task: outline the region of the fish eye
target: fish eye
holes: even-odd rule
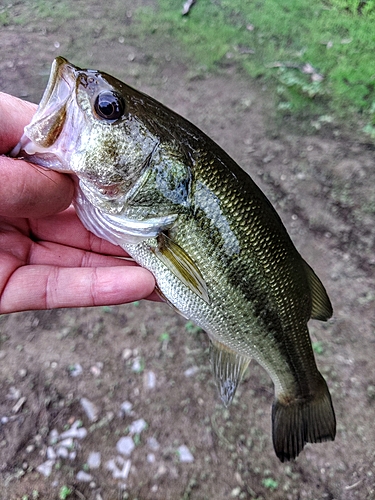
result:
[[[95,101],[94,108],[97,115],[101,118],[107,121],[112,122],[116,121],[122,117],[124,113],[125,109],[125,104],[123,98],[117,93],[113,91],[104,91],[99,93]]]

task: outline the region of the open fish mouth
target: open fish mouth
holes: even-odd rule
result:
[[[30,124],[25,127],[24,133],[19,142],[11,152],[10,156],[21,158],[46,168],[52,168],[59,171],[66,172],[71,171],[63,164],[65,163],[63,159],[66,155],[67,150],[64,146],[66,139],[59,141],[60,136],[66,122],[69,102],[75,94],[76,83],[77,79],[77,68],[69,63],[62,57],[57,57],[53,63],[48,83],[36,112]]]

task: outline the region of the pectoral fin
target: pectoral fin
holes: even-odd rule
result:
[[[225,406],[229,406],[232,401],[238,386],[251,360],[250,358],[241,355],[233,351],[219,342],[215,341],[211,339],[211,358],[214,376],[219,392],[221,398]]]
[[[209,304],[210,301],[206,284],[197,266],[185,251],[164,233],[160,233],[157,239],[158,245],[154,251],[156,255],[181,282],[202,299]]]
[[[305,262],[304,263],[310,287],[312,299],[312,305],[311,318],[319,320],[326,321],[331,317],[333,312],[331,303],[326,291],[323,285],[311,267]]]

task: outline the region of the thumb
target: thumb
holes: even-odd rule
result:
[[[51,171],[45,170],[21,160],[16,160],[2,156],[0,156],[0,215],[5,216],[35,218],[54,214],[68,207],[71,202],[74,191],[73,181],[68,177]],[[8,153],[17,143],[22,135],[24,126],[29,123],[36,109],[36,105],[0,92],[0,154]]]
[[[46,170],[21,160],[13,159],[6,157],[0,157],[0,215],[4,216],[13,217],[38,218],[54,214],[67,208],[71,203],[74,192],[74,184],[72,180],[69,176]]]

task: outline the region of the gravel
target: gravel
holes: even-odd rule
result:
[[[117,451],[122,454],[128,456],[130,456],[135,447],[134,441],[133,440],[131,436],[124,436],[126,437],[121,437],[117,443],[116,446]]]

